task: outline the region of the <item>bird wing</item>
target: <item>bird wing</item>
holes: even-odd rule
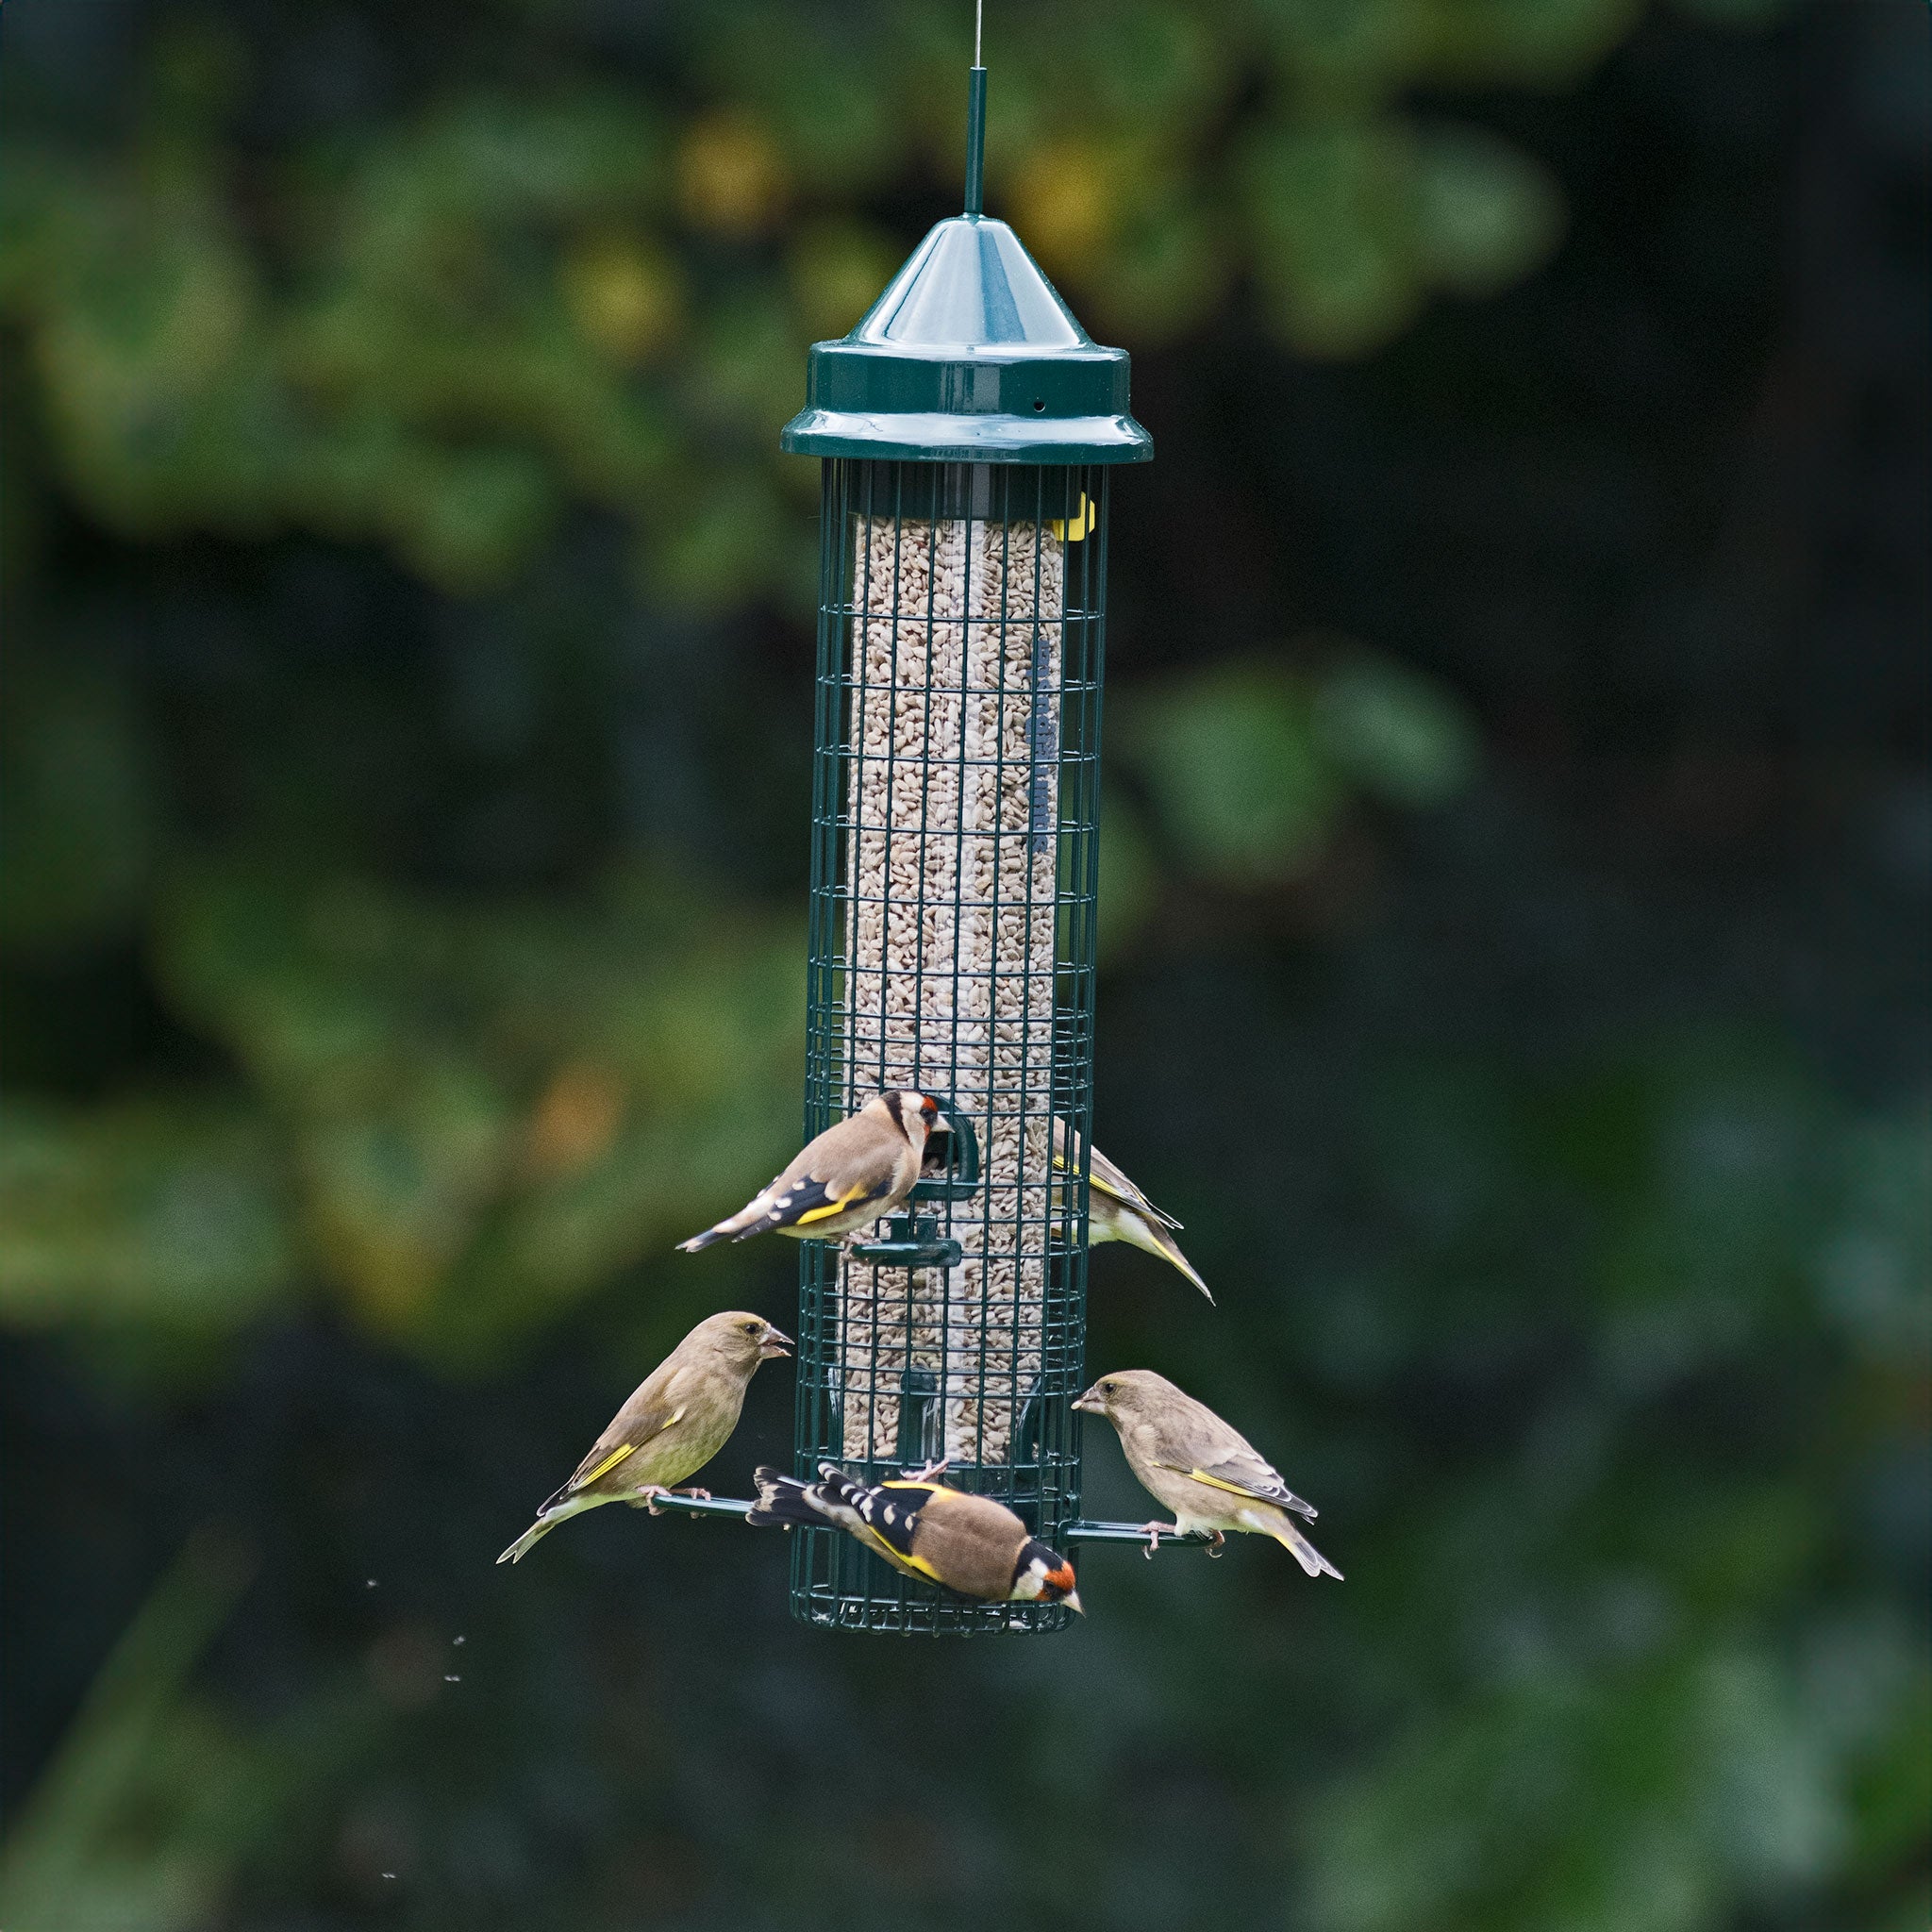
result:
[[[887,1561],[909,1574],[915,1574],[938,1584],[944,1581],[928,1560],[914,1553],[913,1542],[924,1509],[938,1491],[938,1486],[893,1480],[863,1493],[856,1507],[868,1534],[866,1539]]]
[[[1318,1513],[1315,1507],[1291,1491],[1277,1472],[1254,1451],[1245,1447],[1228,1457],[1213,1462],[1196,1461],[1185,1466],[1175,1461],[1161,1461],[1158,1466],[1204,1484],[1245,1498],[1272,1503],[1313,1520]]]
[[[1147,1216],[1162,1226],[1176,1230],[1184,1224],[1154,1205],[1123,1171],[1090,1141],[1088,1147],[1090,1187]],[[1068,1157],[1069,1134],[1064,1123],[1057,1118],[1054,1123],[1053,1167],[1061,1172],[1074,1172],[1077,1164]]]
[[[882,1177],[868,1174],[843,1180],[808,1175],[774,1182],[769,1225],[775,1227],[804,1226],[842,1214],[891,1194],[892,1172],[889,1167]]]
[[[861,1112],[817,1138],[768,1189],[770,1226],[805,1226],[851,1212],[901,1191],[902,1168],[912,1163],[911,1144],[899,1132]]]
[[[912,1558],[924,1572],[954,1592],[985,1601],[1009,1597],[1020,1555],[1027,1540],[1026,1526],[1019,1517],[996,1500],[941,1487],[934,1491],[916,1520],[917,1545]]]
[[[628,1403],[582,1461],[573,1476],[551,1503],[588,1487],[682,1420],[687,1410],[683,1403],[672,1403],[669,1388],[635,1409]]]
[[[591,1452],[565,1488],[565,1493],[581,1491],[684,1419],[685,1407],[681,1406],[647,1419],[629,1440],[611,1445],[602,1441]]]
[[[922,1509],[934,1492],[931,1485],[897,1482],[868,1490],[835,1465],[822,1462],[818,1483],[799,1484],[768,1468],[758,1471],[759,1501],[747,1520],[791,1525],[815,1516],[838,1524],[896,1570],[929,1580],[940,1581],[929,1563],[913,1555],[911,1545]]]

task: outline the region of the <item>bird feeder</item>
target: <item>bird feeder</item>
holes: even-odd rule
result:
[[[971,69],[965,212],[934,227],[850,336],[810,348],[806,408],[784,428],[782,448],[824,459],[805,1126],[813,1136],[886,1087],[935,1094],[950,1124],[906,1210],[851,1246],[803,1242],[796,1449],[799,1474],[827,1459],[874,1483],[946,1457],[949,1483],[1004,1501],[1056,1547],[1079,1526],[1080,1472],[1072,1400],[1082,1387],[1088,1234],[1085,1172],[1091,1101],[1098,796],[1108,472],[1151,458],[1151,439],[1128,413],[1128,356],[1091,341],[1009,226],[981,211],[986,69]],[[901,1576],[829,1527],[794,1540],[792,1612],[814,1624],[879,1631],[964,1632],[1062,1627],[1064,1606],[967,1603]],[[1074,1173],[1056,1182],[1054,1120],[1068,1126]]]

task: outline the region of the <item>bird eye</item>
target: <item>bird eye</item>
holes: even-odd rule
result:
[[[748,1322],[742,1324],[744,1333],[755,1334],[758,1332],[762,1324],[757,1322]]]

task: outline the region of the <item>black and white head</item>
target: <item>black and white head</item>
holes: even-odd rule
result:
[[[1075,1587],[1075,1575],[1070,1561],[1037,1539],[1030,1539],[1021,1549],[1009,1599],[1016,1601],[1064,1602],[1076,1612],[1084,1612]]]

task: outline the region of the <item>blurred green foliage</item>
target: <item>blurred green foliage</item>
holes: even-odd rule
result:
[[[25,355],[42,442],[18,471],[137,540],[375,539],[441,591],[475,595],[529,571],[574,504],[608,510],[630,531],[640,586],[669,608],[812,601],[811,467],[779,458],[772,431],[795,404],[801,340],[852,324],[902,251],[870,208],[894,183],[934,192],[956,173],[960,93],[950,16],[927,7],[869,17],[863,73],[843,57],[851,22],[809,8],[757,5],[675,15],[643,86],[557,74],[522,87],[456,73],[390,115],[258,136],[249,108],[266,52],[221,10],[153,8],[118,139],[83,142],[26,112],[0,157],[0,315]],[[323,799],[256,800],[255,845],[273,843],[263,810],[301,811],[316,882],[297,885],[280,856],[171,855],[168,789],[124,683],[28,642],[8,708],[8,945],[41,958],[140,930],[173,1013],[230,1055],[251,1100],[191,1101],[175,1134],[156,1095],[102,1115],[39,1109],[8,1129],[2,1297],[22,1314],[109,1307],[197,1324],[245,1320],[319,1280],[382,1333],[468,1358],[555,1315],[691,1218],[651,1158],[675,1147],[697,1192],[777,1155],[796,1048],[783,919],[746,924],[705,888],[632,890],[622,914],[427,905],[355,874]],[[994,101],[993,177],[1019,226],[1101,328],[1130,325],[1137,341],[1202,326],[1247,282],[1284,342],[1307,353],[1358,354],[1402,327],[1432,288],[1482,293],[1533,268],[1558,232],[1556,194],[1530,156],[1481,131],[1415,123],[1402,97],[1420,83],[1563,82],[1630,28],[1622,0],[1484,9],[1388,6],[1052,8],[1025,28],[1053,59],[1003,63]],[[1474,769],[1474,736],[1447,693],[1385,659],[1315,639],[1306,676],[1271,657],[1144,691],[1122,736],[1156,810],[1158,842],[1210,878],[1261,885],[1307,870],[1360,799],[1407,808],[1453,796]],[[168,1234],[227,1211],[250,1233],[214,1253]],[[1129,804],[1117,812],[1120,877],[1147,836]],[[1127,890],[1108,913],[1116,942],[1137,924]],[[32,610],[34,569],[23,558],[15,608]]]
[[[61,484],[114,528],[157,539],[200,529],[242,539],[291,528],[383,541],[432,583],[459,593],[500,586],[531,562],[570,502],[606,506],[633,528],[642,579],[659,597],[713,608],[765,593],[808,608],[814,552],[795,512],[803,467],[779,461],[770,427],[794,406],[799,339],[850,327],[904,250],[869,208],[894,187],[952,188],[963,110],[954,10],[931,5],[844,13],[767,0],[670,13],[647,87],[600,79],[592,45],[564,48],[525,86],[461,73],[380,122],[275,132],[237,194],[238,144],[260,51],[219,9],[162,10],[125,137],[104,153],[35,126],[8,142],[0,171],[0,308],[29,359]],[[1384,344],[1439,294],[1487,295],[1544,260],[1562,229],[1559,195],[1534,155],[1487,131],[1409,108],[1416,92],[1572,85],[1632,29],[1634,0],[1322,0],[1053,7],[1027,11],[1024,41],[1051,58],[1001,58],[995,23],[992,191],[1092,325],[1148,344],[1203,327],[1231,300],[1254,301],[1283,344],[1303,354],[1352,357]],[[557,36],[571,9],[502,8],[498,31],[513,37],[520,9]]]
[[[242,1858],[263,1839],[290,1796],[297,1762],[263,1739],[244,1736],[190,1690],[187,1681],[242,1593],[250,1566],[239,1552],[207,1536],[185,1550],[103,1666],[56,1759],[47,1767],[24,1815],[14,1820],[0,1864],[0,1910],[8,1924],[58,1932],[181,1932],[208,1922]]]
[[[1113,730],[1126,770],[1138,775],[1188,870],[1230,884],[1266,885],[1295,877],[1330,846],[1343,819],[1365,804],[1412,809],[1444,803],[1461,792],[1476,773],[1477,744],[1473,725],[1452,695],[1431,680],[1335,639],[1302,640],[1286,659],[1280,651],[1135,691]]]
[[[1805,445],[1760,487],[1734,425],[1811,421],[1759,375],[1809,368],[1767,298],[1785,240],[1751,197],[1903,199],[1879,135],[1802,195],[1783,104],[1850,41],[1807,39],[1767,0],[1268,0],[991,9],[990,191],[1095,334],[1132,347],[1161,460],[1116,494],[1100,1053],[1102,1138],[1188,1226],[1221,1308],[1191,1309],[1130,1255],[1095,1258],[1091,1365],[1156,1364],[1227,1410],[1322,1504],[1347,1585],[1315,1591],[1261,1553],[1083,1560],[1090,1625],[1056,1645],[836,1645],[783,1624],[777,1552],[725,1526],[587,1521],[511,1576],[487,1562],[658,1351],[712,1306],[788,1307],[791,1254],[668,1255],[787,1154],[798,1121],[815,474],[774,451],[812,337],[843,331],[958,191],[964,9],[500,0],[481,8],[9,0],[0,24],[0,611],[9,634],[1,720],[0,1321],[8,1325],[8,1624],[48,1659],[16,1702],[0,1917],[9,1932],[1022,1924],[1299,1924],[1322,1932],[1897,1932],[1923,1924],[1932,1734],[1924,1624],[1928,1138],[1919,990],[1924,816],[1902,750],[1897,664],[1917,657],[1884,540],[1811,573],[1853,589],[1781,645],[1753,594],[1813,538],[1768,516],[1820,475],[1837,501],[1897,496],[1895,455]],[[790,1386],[770,1372],[717,1481],[786,1449]],[[1832,221],[1874,252],[1837,278],[1881,354],[1887,228]],[[1596,195],[1582,267],[1540,308],[1510,308],[1574,229],[1574,181]],[[1144,1512],[1109,1443],[1088,1439],[1094,1512]],[[1910,409],[1842,378],[1861,435]]]

